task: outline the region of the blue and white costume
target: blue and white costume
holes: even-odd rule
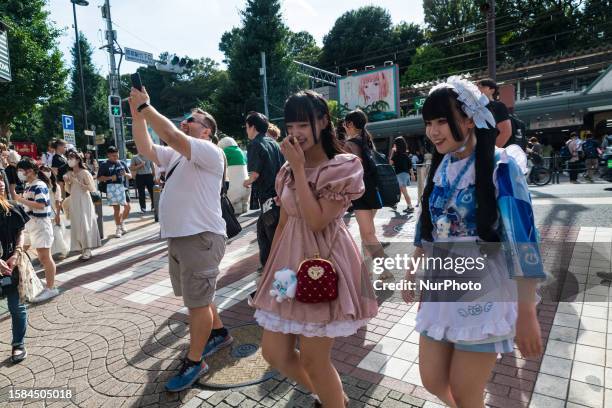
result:
[[[505,149],[496,149],[495,166],[493,177],[496,190],[499,218],[494,226],[501,238],[503,251],[499,251],[487,260],[484,276],[492,290],[480,302],[478,298],[467,301],[441,302],[421,302],[416,321],[416,331],[435,340],[453,343],[456,349],[468,351],[491,352],[512,352],[517,315],[516,282],[512,279],[518,277],[542,280],[546,278],[538,246],[538,234],[535,226],[530,197],[524,174],[526,159],[519,146],[511,146]],[[432,235],[435,243],[475,242],[464,248],[474,248],[474,252],[463,256],[479,256],[476,222],[476,203],[474,154],[462,160],[456,160],[448,153],[439,165],[433,180],[435,184],[429,199],[430,213],[433,226]],[[428,243],[423,244],[420,237],[420,225],[417,225],[415,245],[422,246],[428,256]]]

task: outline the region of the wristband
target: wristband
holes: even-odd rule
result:
[[[144,103],[139,106],[138,105],[137,111],[140,112],[144,109],[150,106],[151,105],[147,102],[144,102]]]

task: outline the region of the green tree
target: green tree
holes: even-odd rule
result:
[[[583,44],[601,45],[610,44],[612,41],[612,0],[586,0],[583,11],[583,15],[581,25],[585,31],[583,34]]]
[[[83,75],[88,122],[89,126],[96,125],[96,132],[100,133],[104,130],[108,129],[109,124],[108,117],[108,93],[105,80],[98,72],[92,61],[92,56],[93,50],[90,44],[84,35],[80,33],[79,38]],[[72,59],[71,82],[71,93],[69,107],[69,111],[75,118],[75,129],[77,144],[80,148],[84,148],[89,143],[83,132],[85,129],[85,123],[83,111],[81,82],[80,77],[78,55],[75,42],[71,50]]]
[[[422,46],[416,51],[416,55],[412,58],[412,63],[406,70],[401,79],[401,86],[407,86],[416,83],[435,79],[447,73],[449,67],[437,61],[445,57],[440,49],[430,46]]]
[[[305,82],[298,78],[297,71],[287,47],[289,32],[282,19],[280,0],[247,0],[245,9],[241,11],[242,25],[223,35],[219,48],[225,53],[225,60],[228,66],[229,80],[220,91],[215,103],[217,107],[216,114],[221,127],[228,133],[238,137],[244,136],[242,128],[245,114],[251,110],[263,111],[262,84],[259,71],[261,64],[261,51],[266,53],[270,117],[282,115],[284,101],[289,94],[299,88]]]
[[[291,32],[287,32],[288,40],[288,51],[292,58],[301,62],[312,65],[317,63],[321,53],[321,49],[317,44],[315,38],[309,33],[305,31],[295,33]]]
[[[36,104],[52,98],[56,95],[60,94],[67,76],[67,71],[62,62],[61,54],[57,47],[57,40],[62,33],[48,20],[48,12],[44,10],[45,0],[3,0],[0,4],[0,17],[8,26],[9,49],[11,61],[12,81],[7,83],[0,83],[0,139],[8,140],[10,124],[20,115],[28,114],[36,108]]]
[[[423,43],[424,39],[422,29],[417,25],[403,22],[393,27],[391,16],[384,8],[376,6],[366,6],[345,13],[337,19],[329,33],[324,37],[322,53],[319,62],[323,68],[344,74],[347,69],[360,68],[366,65],[381,65],[386,61],[391,60],[402,66],[408,65],[417,47]]]

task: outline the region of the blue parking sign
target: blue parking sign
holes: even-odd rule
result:
[[[69,143],[75,145],[76,143],[74,120],[73,116],[69,115],[62,115],[62,124],[64,139]]]
[[[70,130],[74,131],[74,120],[73,116],[69,115],[62,115],[62,126],[64,130]]]

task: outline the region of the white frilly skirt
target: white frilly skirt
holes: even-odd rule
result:
[[[279,333],[301,335],[308,337],[326,337],[331,338],[351,336],[357,332],[359,328],[366,326],[370,319],[333,321],[326,323],[319,323],[301,322],[282,318],[274,313],[258,309],[254,316],[258,324],[266,330]]]

